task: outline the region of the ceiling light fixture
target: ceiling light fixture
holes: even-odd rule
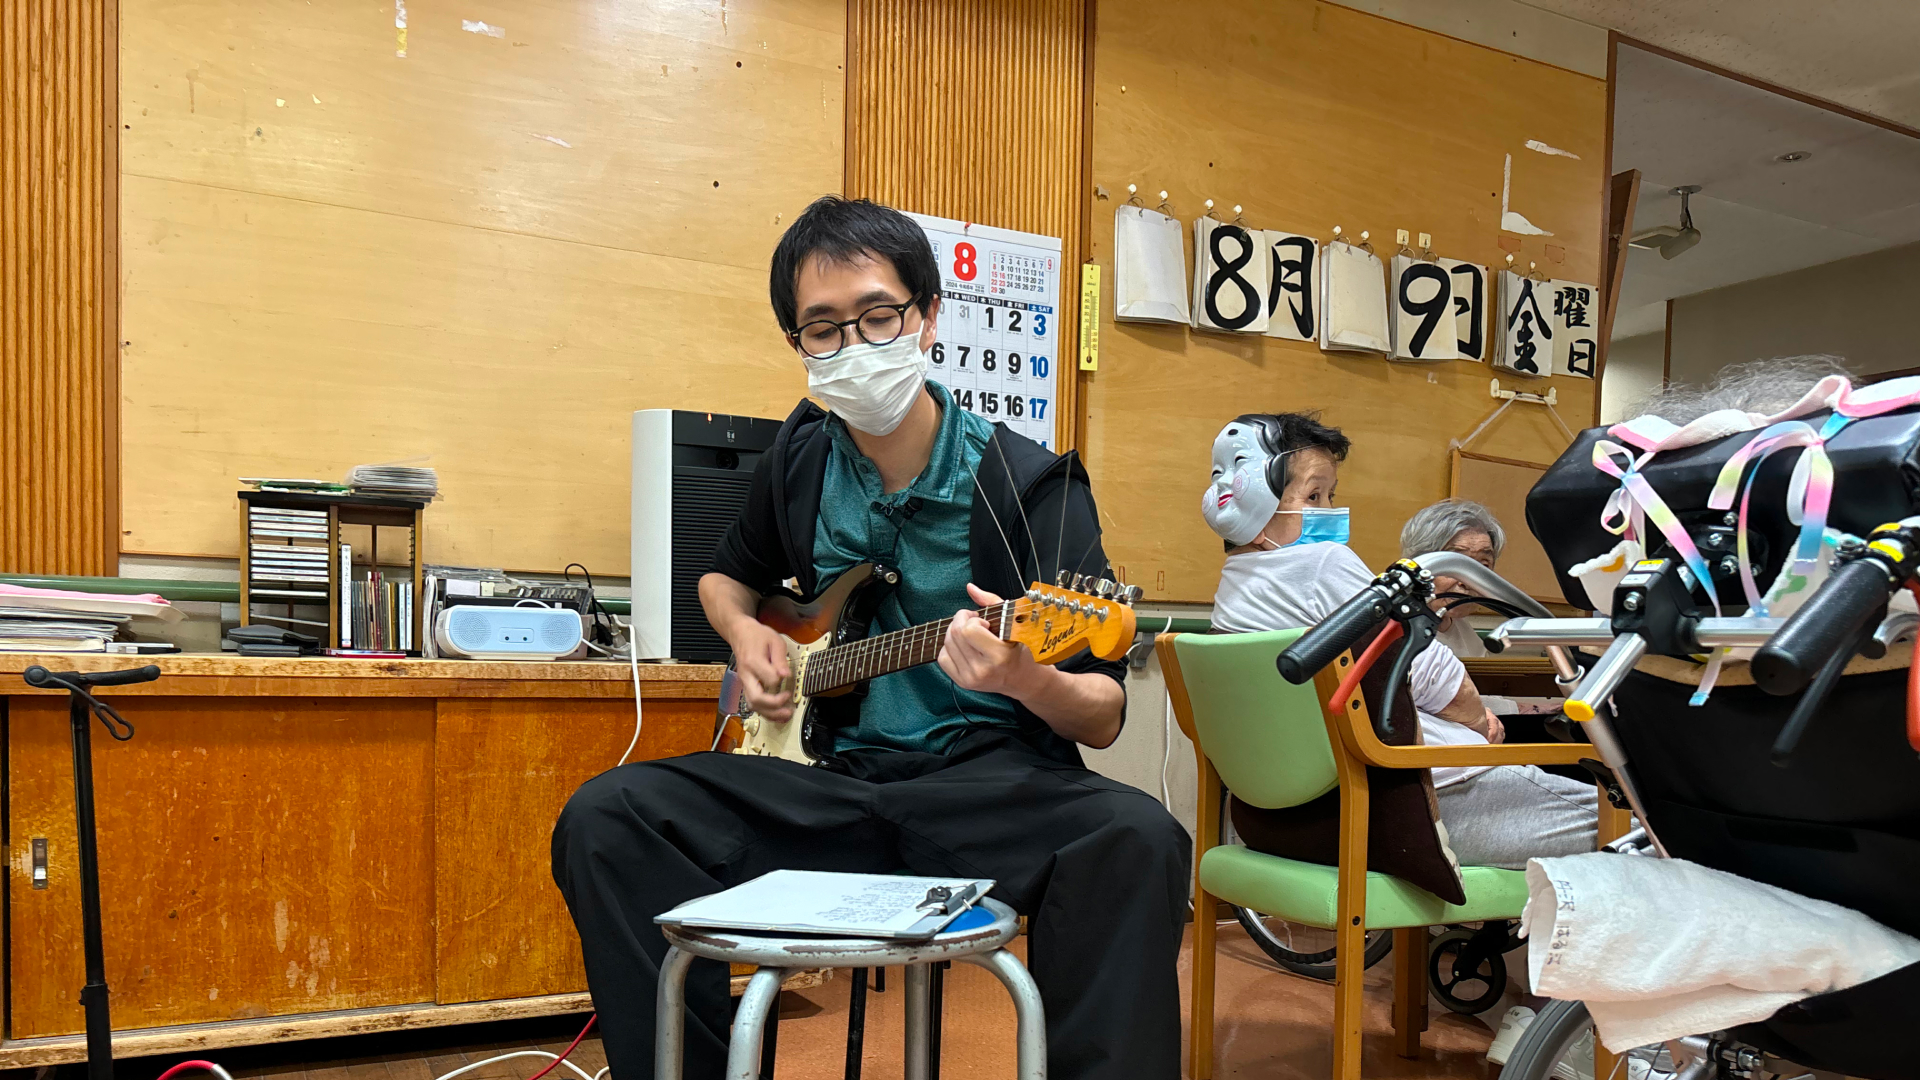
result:
[[[1681,216],[1679,226],[1660,225],[1635,235],[1628,240],[1631,246],[1659,252],[1664,259],[1670,260],[1699,243],[1702,234],[1692,223],[1688,198],[1701,190],[1700,185],[1686,185],[1671,189],[1671,193],[1681,198]]]
[[[1808,151],[1795,150],[1777,155],[1773,160],[1779,163],[1795,163],[1807,160],[1813,155]]]

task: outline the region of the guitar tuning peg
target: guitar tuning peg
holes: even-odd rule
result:
[[[1101,599],[1111,599],[1115,596],[1116,584],[1111,580],[1103,578],[1095,582],[1094,594]]]
[[[1137,584],[1123,587],[1122,596],[1122,601],[1130,606],[1136,603],[1144,594],[1143,588]]]
[[[1056,572],[1056,586],[1063,588],[1067,586],[1071,572],[1067,570],[1063,569]]]

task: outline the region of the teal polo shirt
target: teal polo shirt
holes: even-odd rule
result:
[[[879,562],[898,569],[902,579],[878,610],[868,632],[874,635],[951,617],[961,609],[975,607],[964,588],[971,579],[970,529],[977,468],[994,429],[986,420],[955,406],[947,389],[931,381],[926,388],[940,409],[940,422],[927,467],[904,490],[886,493],[877,466],[860,452],[843,421],[835,416],[825,421],[830,440],[813,548],[814,569],[822,586],[861,562]],[[961,689],[934,663],[872,679],[857,725],[838,734],[836,750],[867,748],[945,753],[962,734],[981,726],[1018,731],[1013,702],[1004,696]],[[920,508],[909,517],[882,515],[875,507],[896,508],[913,498]]]

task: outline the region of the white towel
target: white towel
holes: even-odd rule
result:
[[[1604,1044],[1613,1052],[1765,1019],[1787,1004],[1818,994],[1850,987],[1920,961],[1920,942],[1849,909],[1681,860],[1591,853],[1567,857],[1529,860],[1526,872],[1530,895],[1520,931],[1534,940],[1528,963],[1534,993],[1586,1002]]]

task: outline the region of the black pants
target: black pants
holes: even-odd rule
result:
[[[1176,966],[1188,905],[1191,840],[1155,798],[1086,769],[1051,760],[1006,735],[978,733],[947,755],[856,752],[841,757],[846,773],[759,757],[707,753],[619,767],[590,780],[573,795],[556,825],[552,843],[553,871],[582,939],[589,983],[615,1080],[651,1077],[656,981],[667,947],[652,918],[673,906],[779,868],[995,878],[994,896],[1031,918],[1031,966],[1046,1009],[1050,1073],[1060,1080],[1119,1077],[1170,1080],[1179,1076],[1180,1010]],[[687,1078],[717,1077],[723,1072],[729,1027],[727,970],[717,962],[696,959],[688,975]]]

